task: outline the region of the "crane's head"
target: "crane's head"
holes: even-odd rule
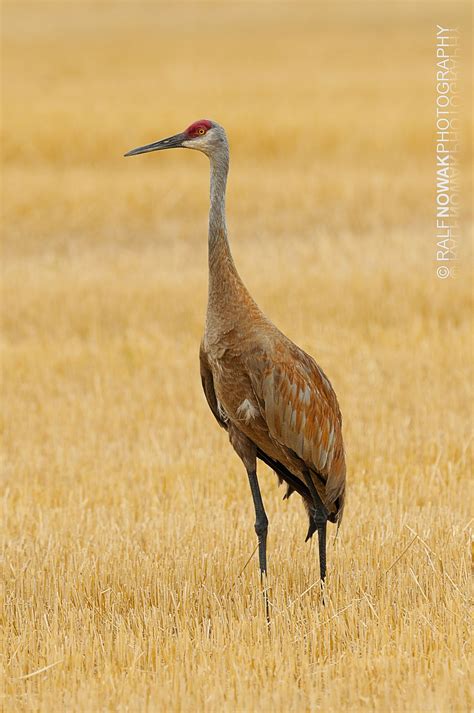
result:
[[[185,131],[165,139],[130,150],[123,156],[129,156],[161,150],[175,148],[186,148],[198,150],[210,156],[227,147],[227,139],[224,129],[217,123],[206,119],[202,119],[190,125]]]

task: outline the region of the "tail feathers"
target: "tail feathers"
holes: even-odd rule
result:
[[[306,541],[309,540],[317,529],[310,514],[310,510],[313,500],[307,485],[300,479],[289,471],[284,465],[270,457],[265,453],[257,448],[257,457],[274,470],[278,477],[280,484],[284,481],[288,487],[283,499],[288,499],[293,492],[297,492],[302,497],[308,513],[309,521],[309,526]],[[331,510],[328,514],[328,520],[333,523],[337,523],[338,531],[342,519],[345,497],[344,484],[337,489],[333,489],[332,494],[329,495],[329,502],[333,503]],[[316,471],[311,471],[316,477],[321,485],[327,486],[326,480],[321,474]],[[328,493],[326,489],[326,503]]]
[[[291,495],[291,493],[295,491],[299,493],[303,499],[311,503],[312,499],[308,487],[297,477],[290,472],[284,465],[268,456],[264,452],[257,448],[257,457],[269,466],[278,475],[279,479],[285,481],[288,487],[285,499]]]
[[[345,497],[345,468],[341,479],[340,475],[336,480],[331,473],[327,479],[322,476],[319,472],[311,469],[311,473],[316,476],[319,482],[325,485],[325,495],[324,502],[328,511],[328,520],[333,523],[337,523],[339,529],[343,514]]]
[[[293,492],[295,492],[294,488],[289,484],[287,482],[287,489],[285,495],[283,496],[283,500],[284,500],[288,499]],[[283,482],[284,482],[282,477],[277,472],[278,482],[279,486],[281,486]]]
[[[309,526],[305,541],[306,542],[311,539],[314,533],[317,529],[313,518],[311,516],[309,519]]]

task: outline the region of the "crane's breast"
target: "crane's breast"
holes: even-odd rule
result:
[[[223,346],[212,349],[208,355],[208,359],[212,374],[218,409],[221,417],[225,422],[230,420],[237,424],[247,425],[261,417],[259,407],[253,391],[252,386],[241,357]]]

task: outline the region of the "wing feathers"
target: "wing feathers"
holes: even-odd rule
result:
[[[325,502],[333,511],[341,509],[345,484],[345,463],[341,428],[342,420],[335,394],[328,380],[312,358],[294,345],[285,344],[280,351],[276,348],[270,355],[264,351],[254,355],[254,361],[248,372],[271,436],[277,443],[295,453],[315,475],[319,474],[326,483]]]

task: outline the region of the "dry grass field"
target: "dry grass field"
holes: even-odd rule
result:
[[[451,22],[454,4],[164,4],[124,2],[17,2],[3,5],[3,131],[2,525],[5,550],[2,707],[7,712],[162,712],[469,711],[469,485],[472,393],[470,213],[465,210],[459,277],[442,281],[435,274],[434,40],[436,23]],[[245,471],[210,414],[201,391],[198,362],[207,291],[208,164],[204,156],[180,150],[123,160],[125,150],[176,132],[205,115],[225,125],[232,146],[227,219],[234,256],[245,282],[265,312],[293,339],[316,357],[336,387],[343,414],[348,466],[348,501],[338,540],[331,527],[326,607],[319,595],[317,546],[304,543],[307,521],[298,495],[284,502],[274,474],[262,465],[259,476],[269,519],[269,590],[272,623],[267,629],[255,555],[254,513]]]

